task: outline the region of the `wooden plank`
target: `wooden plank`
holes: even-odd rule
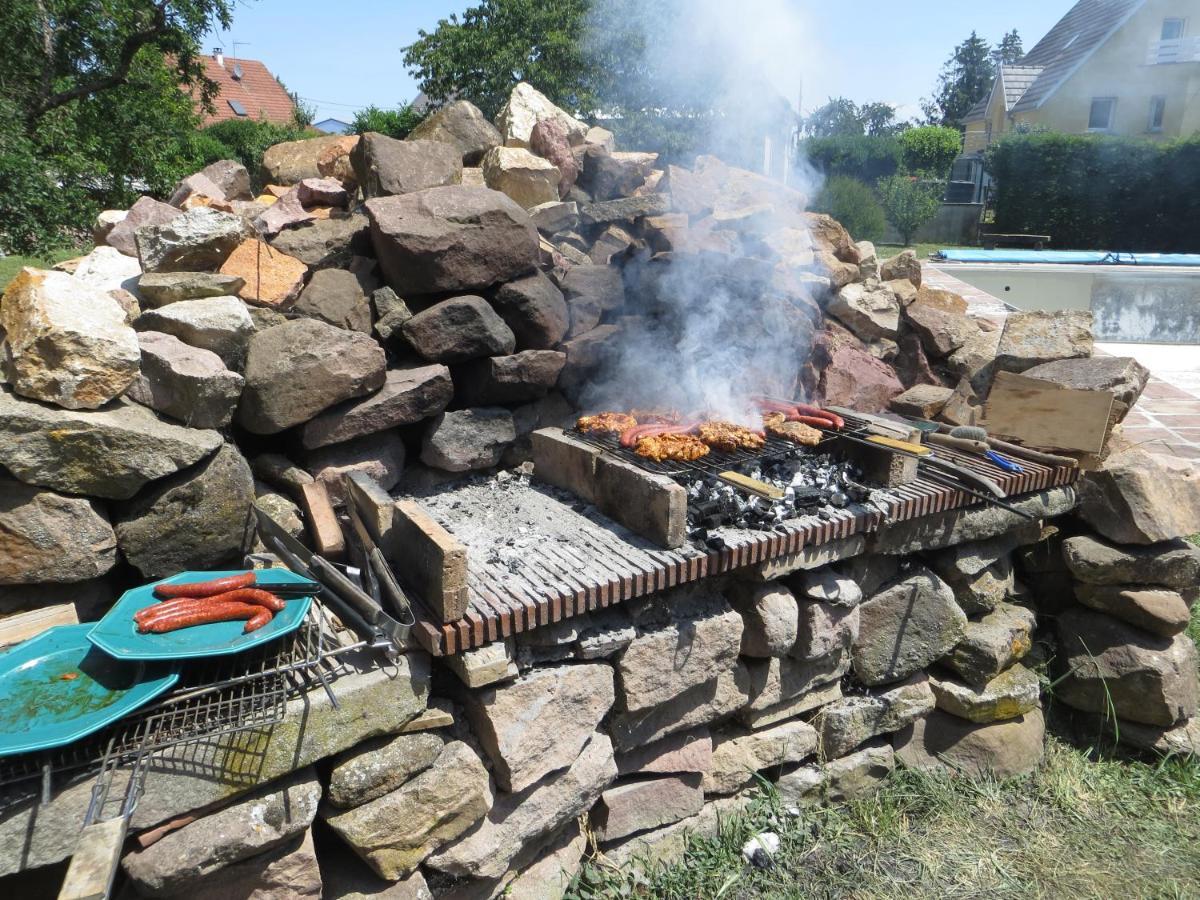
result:
[[[418,592],[431,612],[443,623],[455,622],[463,617],[469,602],[467,583],[467,549],[412,500],[400,500],[395,503],[393,519],[392,563],[398,576]]]
[[[1037,449],[1099,454],[1103,449],[1108,430],[1114,397],[1111,392],[1069,389],[1057,384],[1006,372],[998,372],[995,377],[992,388],[984,407],[983,427],[991,434]]]
[[[36,636],[54,626],[75,624],[79,623],[79,615],[74,603],[61,603],[14,614],[0,620],[0,647],[12,645]]]
[[[108,897],[119,862],[129,820],[122,817],[89,825],[80,832],[78,841],[64,880],[58,895],[59,900],[103,900]]]
[[[300,503],[306,515],[308,530],[316,552],[327,559],[338,560],[344,556],[346,548],[344,536],[324,482],[315,481],[301,486],[299,490]]]

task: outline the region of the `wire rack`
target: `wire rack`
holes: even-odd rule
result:
[[[229,736],[267,730],[283,721],[288,699],[316,688],[325,689],[336,706],[331,683],[347,669],[342,655],[363,645],[347,638],[322,604],[314,600],[300,629],[258,648],[234,656],[186,662],[176,687],[152,704],[127,716],[86,739],[58,749],[0,758],[0,811],[36,798],[48,803],[55,789],[94,777],[92,798],[84,825],[133,812],[150,765],[203,771],[210,769],[223,777],[238,776],[202,750]]]

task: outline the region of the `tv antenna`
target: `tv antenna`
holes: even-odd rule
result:
[[[237,41],[231,41],[232,52],[234,57],[238,59],[238,47],[251,45],[251,42]]]

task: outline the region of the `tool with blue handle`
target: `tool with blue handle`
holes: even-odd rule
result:
[[[990,449],[983,453],[983,457],[1006,472],[1014,474],[1021,474],[1025,472],[1024,467],[1015,462],[1004,457]]]

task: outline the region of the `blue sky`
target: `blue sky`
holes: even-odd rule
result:
[[[845,95],[858,102],[885,101],[900,107],[902,114],[917,115],[921,98],[929,94],[945,57],[973,29],[994,43],[1010,28],[1017,28],[1029,49],[1073,4],[1072,0],[1014,0],[968,3],[961,0],[908,0],[904,3],[859,0],[845,3],[843,15],[830,0],[781,0],[803,24],[804,43],[792,61],[802,85],[804,110],[809,112],[831,95]],[[419,28],[433,29],[439,19],[473,4],[476,0],[402,0],[386,3],[367,0],[239,0],[232,30],[209,36],[208,46],[222,45],[226,54],[262,60],[292,90],[316,104],[319,118],[351,119],[355,109],[366,105],[393,106],[414,97],[418,88],[403,66],[401,48],[415,39]]]

